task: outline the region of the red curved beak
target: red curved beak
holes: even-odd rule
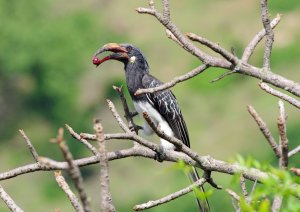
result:
[[[109,44],[105,44],[104,46],[97,50],[97,52],[95,53],[92,61],[94,65],[98,66],[102,63],[108,60],[113,59],[117,59],[113,57],[113,53],[112,55],[109,55],[101,59],[97,58],[98,55],[104,52],[109,51],[116,53],[126,53],[121,55],[126,56],[128,52],[125,47],[121,46],[120,44],[114,43],[107,43]]]

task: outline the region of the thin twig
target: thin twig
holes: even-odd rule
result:
[[[246,200],[248,198],[248,194],[245,182],[245,178],[242,176],[244,175],[240,175],[240,183],[243,194]]]
[[[206,181],[206,179],[205,178],[201,178],[197,180],[197,181],[185,188],[173,193],[162,198],[157,200],[153,200],[143,204],[135,205],[133,209],[136,211],[144,210],[147,209],[163,204],[173,200],[188,193],[193,191],[196,188],[203,185]]]
[[[180,42],[172,33],[170,30],[166,29],[166,36],[170,39],[177,43],[177,44],[183,48],[184,48],[184,45],[181,43]]]
[[[117,121],[122,130],[127,133],[131,133],[131,131],[128,127],[124,122],[119,114],[116,109],[113,103],[113,102],[108,99],[105,101],[107,101],[109,108],[113,115]]]
[[[263,61],[263,67],[267,70],[269,71],[270,69],[270,60],[273,42],[274,42],[274,33],[272,29],[270,24],[270,20],[268,10],[268,0],[261,0],[261,7],[262,11],[261,12],[262,22],[266,32],[266,39],[264,52]]]
[[[259,43],[264,37],[266,35],[266,31],[264,28],[260,31],[259,31],[249,43],[245,49],[241,59],[244,63],[247,63],[249,59],[253,53],[256,47]],[[271,27],[272,29],[275,28],[280,21],[281,20],[281,16],[280,14],[276,14],[278,15],[273,19],[271,23]]]
[[[240,212],[241,211],[237,201],[233,198],[231,198],[232,204],[236,212]]]
[[[101,211],[107,212],[111,212],[116,211],[112,201],[112,198],[109,187],[109,182],[108,165],[108,161],[106,149],[105,144],[105,140],[103,130],[103,128],[100,122],[97,118],[94,122],[94,130],[96,134],[97,141],[99,148],[99,154],[100,174],[101,196],[100,194],[101,202]]]
[[[67,124],[65,124],[66,129],[67,129],[73,138],[74,138],[83,144],[95,155],[99,154],[98,153],[97,149],[91,144],[86,140],[83,138],[77,133]]]
[[[261,131],[270,145],[272,149],[277,157],[278,158],[280,158],[281,154],[281,153],[277,144],[276,143],[274,138],[271,133],[266,124],[255,110],[252,106],[248,105],[247,108],[248,112],[249,112],[256,122]]]
[[[237,201],[239,202],[240,200],[240,196],[235,193],[235,192],[230,189],[225,189],[226,192],[233,198]]]
[[[123,91],[123,87],[121,86],[122,87],[113,86],[113,89],[117,92],[122,103],[123,108],[125,115],[125,117],[127,121],[129,129],[132,129],[137,135],[138,133],[138,128],[136,124],[135,124],[133,120],[133,116],[132,113],[130,113],[126,98],[125,97]]]
[[[277,121],[280,138],[281,155],[280,160],[280,168],[285,169],[288,167],[288,141],[286,131],[286,122],[287,116],[285,112],[284,104],[280,99],[278,103],[279,107],[279,114],[278,119]]]
[[[232,204],[235,209],[236,212],[240,212],[240,205],[239,207],[240,198],[235,192],[229,189],[225,189],[225,190],[230,196],[232,200]]]
[[[286,123],[287,115],[286,115],[284,106],[283,101],[279,100],[278,104],[279,108],[279,115],[277,121],[278,128],[279,132],[279,144],[281,155],[279,159],[279,168],[282,169],[286,170],[288,166],[288,141],[286,133]],[[283,198],[282,195],[275,195],[272,205],[271,210],[272,208],[272,212],[279,212],[282,205]]]
[[[211,81],[210,82],[210,83],[214,83],[222,79],[227,76],[237,73],[237,70],[236,69],[226,72],[218,77],[214,79]]]
[[[300,145],[298,146],[292,150],[288,153],[288,157],[291,157],[299,152],[300,152]]]
[[[5,191],[1,185],[0,186],[0,197],[5,203],[9,209],[13,212],[23,212],[23,211],[14,201]]]
[[[189,39],[193,41],[196,41],[206,46],[211,49],[215,52],[219,54],[234,65],[235,65],[239,62],[237,57],[235,56],[230,52],[220,46],[219,44],[212,42],[205,38],[199,36],[193,33],[188,33],[186,34]]]
[[[75,194],[72,192],[69,186],[63,176],[62,176],[60,171],[55,171],[54,174],[56,180],[59,186],[66,194],[75,210],[78,212],[84,212],[83,208]]]
[[[292,97],[288,95],[274,89],[269,86],[265,83],[259,83],[260,88],[268,93],[277,97],[286,101],[296,107],[300,109],[300,101],[299,101]]]
[[[84,139],[95,141],[97,138],[95,134],[85,133],[80,133],[80,137]]]
[[[162,0],[163,6],[163,18],[167,21],[171,20],[170,19],[170,11],[169,4],[169,0]]]
[[[79,168],[74,162],[73,156],[64,140],[63,135],[64,131],[61,127],[58,132],[58,137],[57,135],[56,141],[58,144],[62,152],[65,159],[69,166],[69,167],[68,171],[71,177],[78,192],[83,208],[85,212],[89,212],[91,211],[90,206],[90,201],[88,197],[84,188],[83,181],[83,179]]]
[[[202,65],[183,75],[176,77],[170,81],[162,84],[162,85],[156,87],[144,89],[138,89],[135,94],[135,95],[139,95],[145,93],[151,93],[167,89],[174,86],[178,83],[185,81],[203,72],[209,67],[207,64],[202,64]]]
[[[155,5],[154,0],[149,0],[148,2],[149,6],[151,9],[155,9]]]
[[[24,139],[32,155],[36,162],[38,162],[39,155],[38,154],[31,142],[30,140],[25,133],[23,129],[20,129],[19,131],[22,136]]]

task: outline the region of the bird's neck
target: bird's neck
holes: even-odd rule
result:
[[[126,81],[128,88],[128,90],[133,100],[137,100],[143,97],[143,95],[135,96],[134,94],[138,89],[143,88],[142,80],[146,73],[147,74],[148,74],[148,70],[144,67],[138,66],[134,66],[130,65],[132,66],[127,66],[125,67],[126,77]]]

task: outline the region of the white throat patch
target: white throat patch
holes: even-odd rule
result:
[[[130,57],[129,61],[131,62],[129,63],[134,63],[136,59],[136,58],[137,57],[133,56],[131,57]]]

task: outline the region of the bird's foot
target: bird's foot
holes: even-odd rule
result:
[[[132,111],[134,112],[129,112],[129,116],[132,118],[136,116],[137,114],[138,116],[138,112],[136,111]]]
[[[157,151],[154,159],[158,161],[159,162],[163,162],[165,160],[166,156],[164,148],[160,145],[159,144],[159,148],[158,151]]]
[[[143,127],[138,125],[133,124],[135,125],[129,127],[129,128],[131,132],[136,132],[137,134],[139,130],[143,129]]]

